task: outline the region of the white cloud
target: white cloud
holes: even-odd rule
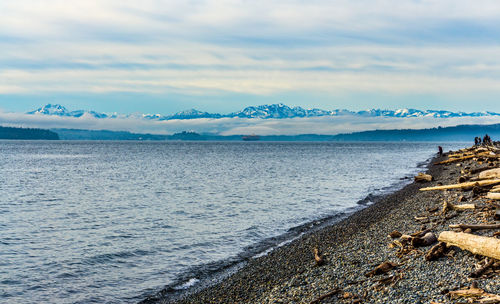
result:
[[[498,96],[500,88],[497,84],[500,77],[500,48],[495,38],[499,29],[500,2],[491,0],[478,2],[449,0],[437,1],[393,1],[385,0],[363,1],[300,1],[246,1],[228,0],[214,1],[104,0],[100,1],[19,0],[0,2],[0,48],[0,94],[72,94],[122,92],[157,94],[173,93],[186,95],[231,94],[268,95],[299,91],[313,93],[339,94],[343,93],[428,94],[443,96],[485,93]]]
[[[294,70],[268,69],[262,70],[253,68],[229,70],[210,68],[198,70],[134,69],[130,70],[113,68],[103,69],[74,69],[22,70],[13,69],[0,71],[0,77],[5,81],[0,87],[0,93],[9,93],[13,92],[26,93],[87,92],[96,93],[119,92],[165,93],[189,91],[193,94],[215,94],[223,92],[265,95],[290,91],[308,91],[332,93],[345,92],[380,92],[392,94],[403,94],[407,93],[420,94],[432,93],[437,94],[447,93],[454,94],[473,92],[489,92],[500,93],[497,77],[477,77],[473,75],[461,74],[455,76],[449,75],[427,75],[386,71],[370,71],[360,72],[344,70],[306,71]],[[461,69],[478,71],[478,67],[465,67]]]
[[[57,37],[64,35],[71,37],[70,32],[75,28],[66,28],[67,24],[79,24],[102,28],[103,31],[120,29],[121,32],[144,32],[159,35],[180,33],[195,36],[198,30],[200,34],[219,32],[226,33],[236,30],[243,34],[254,34],[266,29],[260,36],[272,33],[295,33],[314,32],[320,29],[358,31],[393,28],[395,24],[415,21],[425,25],[422,21],[447,20],[495,20],[500,14],[500,6],[496,0],[485,0],[478,2],[449,0],[435,1],[398,1],[394,0],[352,1],[347,0],[325,1],[278,0],[274,1],[235,1],[229,0],[207,1],[160,1],[152,0],[146,1],[102,0],[97,2],[81,0],[68,1],[50,0],[41,2],[36,0],[18,0],[16,1],[2,1],[0,8],[3,13],[0,23],[3,32],[15,33],[19,35],[42,35]]]

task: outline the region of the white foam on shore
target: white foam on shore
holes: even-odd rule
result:
[[[176,290],[184,290],[189,288],[197,284],[200,280],[196,278],[191,278],[190,280],[183,284],[179,286],[173,288]]]

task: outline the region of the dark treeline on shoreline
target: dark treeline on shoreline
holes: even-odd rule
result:
[[[59,140],[59,135],[52,131],[44,129],[29,128],[25,128],[5,127],[0,126],[0,139],[24,140]]]
[[[340,142],[351,141],[434,141],[438,142],[443,141],[469,141],[478,136],[482,137],[485,134],[489,134],[491,138],[496,139],[500,138],[500,124],[494,124],[490,125],[462,125],[450,127],[441,127],[425,129],[409,129],[375,130],[332,135],[311,134],[289,135],[267,135],[257,136],[259,141],[336,141]],[[224,141],[241,141],[244,135],[231,135],[225,136],[216,134],[189,132],[182,132],[171,135],[133,133],[125,131],[95,130],[69,129],[53,129],[49,130],[5,127],[0,127],[0,139],[40,139],[55,140],[59,139],[64,140],[145,140],[152,141],[185,140]]]
[[[461,125],[450,127],[441,127],[425,129],[409,129],[387,130],[379,130],[358,132],[347,134],[340,134],[333,136],[333,140],[342,141],[469,141],[478,136],[482,137],[483,135],[488,134],[493,138],[496,139],[500,138],[500,124],[493,124],[491,125]]]
[[[488,134],[494,139],[500,138],[500,124],[495,124],[491,125],[462,125],[450,127],[441,127],[425,129],[408,129],[378,130],[348,133],[333,135],[309,134],[291,135],[264,135],[258,136],[259,141],[370,141],[466,141],[470,141],[476,137]],[[240,135],[231,135],[225,136],[216,134],[189,132],[182,132],[171,135],[145,134],[132,133],[123,131],[93,130],[61,129],[53,129],[52,131],[57,132],[62,140],[68,140],[177,140],[194,140],[217,141],[241,141],[244,134]]]

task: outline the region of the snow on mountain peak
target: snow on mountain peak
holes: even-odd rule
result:
[[[73,117],[78,118],[83,117],[106,118],[109,116],[103,113],[98,113],[94,111],[86,111],[82,110],[70,111],[65,107],[59,104],[48,104],[34,111],[28,112],[27,114],[55,115],[58,116]]]
[[[39,114],[50,115],[67,116],[68,112],[68,111],[64,106],[57,104],[51,105],[53,104],[48,104],[34,111],[27,113],[30,114]]]
[[[49,104],[27,114],[38,114],[77,117],[92,117],[97,119],[106,118],[131,117],[140,119],[157,120],[170,120],[174,119],[183,120],[187,119],[210,118],[215,119],[225,117],[230,118],[234,118],[238,117],[243,118],[280,119],[302,117],[339,116],[388,117],[406,118],[411,117],[432,117],[436,118],[467,117],[500,116],[500,113],[488,112],[477,112],[471,113],[457,112],[453,112],[441,110],[424,110],[410,109],[406,108],[394,110],[370,109],[356,112],[342,109],[328,110],[324,110],[315,108],[309,109],[305,109],[299,106],[291,107],[281,103],[267,105],[249,106],[239,111],[227,114],[211,113],[201,111],[194,109],[190,109],[166,116],[159,114],[147,114],[137,113],[126,115],[120,115],[115,113],[111,115],[90,111],[78,110],[69,112],[65,107],[58,104]]]

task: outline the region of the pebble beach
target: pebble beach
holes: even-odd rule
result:
[[[490,294],[500,295],[500,272],[497,261],[489,271],[478,277],[470,277],[484,257],[456,247],[447,248],[446,254],[431,261],[424,259],[425,255],[436,243],[408,250],[398,247],[398,236],[389,237],[394,231],[406,236],[422,232],[431,232],[437,236],[443,231],[451,230],[448,225],[498,223],[492,216],[491,200],[487,199],[484,194],[470,189],[431,191],[419,191],[424,187],[454,184],[466,173],[485,166],[498,168],[498,158],[483,159],[471,158],[460,162],[438,165],[434,163],[448,159],[446,153],[432,160],[425,172],[433,177],[432,181],[424,183],[415,182],[396,192],[379,199],[376,203],[335,224],[306,234],[298,239],[263,256],[251,259],[238,271],[214,285],[178,299],[169,299],[164,293],[147,299],[141,303],[351,303],[470,303],[470,299],[452,297],[450,292],[475,286]],[[466,202],[475,203],[475,209],[442,212],[443,201],[459,204]],[[366,275],[383,263],[391,263],[391,269],[371,276]],[[491,236],[500,229],[473,231],[478,235]],[[320,264],[316,261],[313,251],[316,247],[322,260]]]

